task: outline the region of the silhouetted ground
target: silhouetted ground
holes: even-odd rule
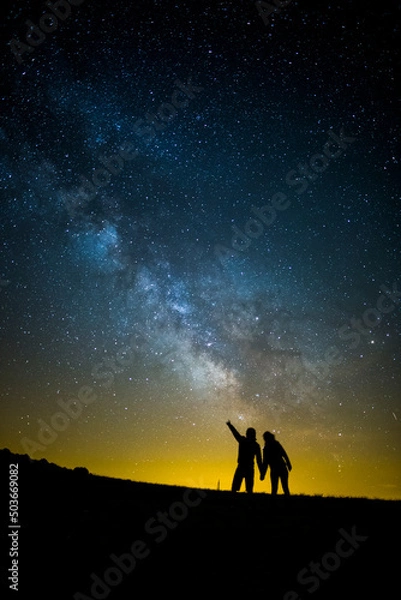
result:
[[[168,593],[175,598],[205,597],[212,598],[252,594],[275,600],[376,598],[394,598],[399,596],[399,543],[401,531],[401,502],[363,499],[310,497],[306,496],[278,497],[275,505],[268,494],[256,494],[251,498],[243,494],[203,490],[190,492],[180,487],[145,484],[90,475],[85,469],[68,470],[43,461],[30,461],[27,456],[16,456],[4,449],[0,454],[2,490],[7,491],[9,463],[19,463],[19,592],[8,590],[7,571],[11,564],[7,492],[1,495],[1,583],[8,597],[21,599],[38,597],[42,600],[87,599],[132,600],[145,596],[152,599]],[[137,559],[126,556],[137,552]]]

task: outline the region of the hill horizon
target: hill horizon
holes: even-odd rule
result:
[[[217,480],[216,488],[205,486],[200,481],[200,485],[184,485],[180,483],[169,483],[161,481],[150,481],[139,479],[134,479],[104,474],[91,471],[84,465],[78,465],[74,467],[64,466],[45,458],[33,458],[27,453],[22,454],[13,452],[8,448],[0,448],[0,456],[3,453],[16,457],[20,460],[27,461],[31,463],[38,463],[63,470],[70,471],[84,472],[93,477],[142,484],[152,486],[161,486],[175,488],[192,488],[231,493],[229,489],[219,489],[219,480]],[[313,497],[346,499],[363,499],[375,501],[376,500],[387,502],[401,502],[401,498],[384,498],[379,496],[359,495],[348,494],[350,495],[318,493],[304,493],[291,493],[292,497]],[[254,491],[253,495],[265,495],[270,496],[270,487],[268,484],[265,491]],[[239,494],[245,493],[244,485],[242,486]],[[283,494],[279,487],[279,495]]]
[[[299,600],[313,594],[313,598],[348,598],[357,585],[361,596],[376,591],[390,594],[394,588],[397,571],[397,558],[390,541],[401,533],[401,502],[394,500],[297,495],[273,499],[268,493],[249,494],[132,481],[92,474],[83,466],[70,469],[3,449],[0,453],[0,467],[3,481],[18,482],[10,488],[9,517],[3,501],[2,518],[2,538],[9,550],[6,562],[1,571],[1,586],[18,591],[18,598],[29,598],[40,590],[41,598],[80,600],[129,599],[139,592],[151,595],[175,591],[177,597],[187,597],[189,580],[196,582],[196,591],[206,594],[212,589],[218,594],[270,592],[272,599]]]

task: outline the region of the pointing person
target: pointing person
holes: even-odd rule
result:
[[[254,459],[256,459],[259,470],[262,476],[262,461],[260,445],[256,442],[256,432],[254,428],[247,428],[245,437],[240,434],[230,421],[227,421],[227,425],[235,438],[239,444],[238,453],[238,463],[234,475],[232,483],[232,491],[235,492],[239,491],[243,480],[245,479],[245,484],[246,492],[250,494],[253,492],[254,478]]]

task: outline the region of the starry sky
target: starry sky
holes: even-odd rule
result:
[[[54,3],[52,11],[44,2],[19,0],[2,7],[1,180],[0,296],[1,314],[1,446],[68,467],[81,465],[98,474],[152,482],[229,489],[236,462],[237,444],[225,424],[228,418],[243,434],[248,426],[255,426],[260,444],[265,430],[274,432],[291,457],[290,489],[295,493],[401,498],[401,409],[400,136],[399,101],[395,88],[400,16],[396,2],[362,4],[347,0],[333,2],[279,2],[277,11],[256,2],[121,1]],[[255,491],[269,491],[269,482],[256,482]]]

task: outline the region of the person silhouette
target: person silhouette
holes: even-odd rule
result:
[[[278,481],[280,480],[284,494],[288,496],[290,495],[288,484],[289,471],[293,469],[289,458],[286,452],[280,443],[276,440],[274,435],[270,432],[265,432],[263,436],[265,443],[263,450],[263,457],[261,474],[260,478],[262,482],[270,465],[271,495],[276,497],[278,488]]]
[[[253,492],[254,480],[254,462],[255,456],[259,470],[262,475],[262,459],[260,446],[256,440],[256,432],[254,428],[247,428],[245,436],[241,435],[228,419],[226,423],[239,445],[237,467],[235,471],[232,483],[232,492],[239,492],[243,479],[245,479],[245,486],[246,492],[250,494]]]

